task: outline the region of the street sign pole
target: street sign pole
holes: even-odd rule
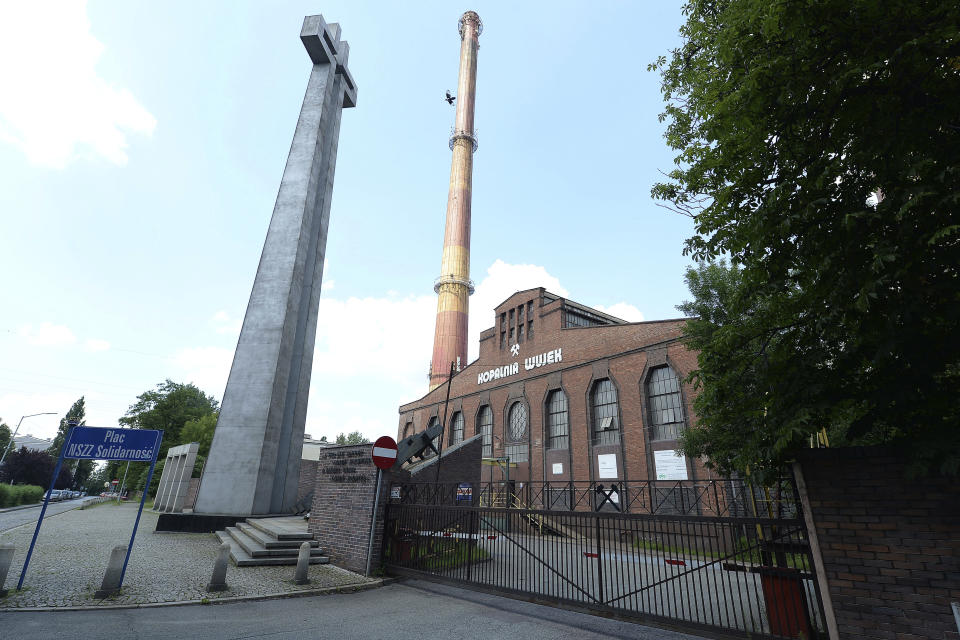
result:
[[[395,440],[389,436],[382,436],[375,441],[371,450],[371,459],[378,470],[374,505],[371,519],[365,576],[370,576],[373,543],[378,512],[382,477],[383,471],[391,468],[396,464],[398,450],[398,446]]]
[[[65,454],[74,432],[75,427],[71,426],[63,445],[49,485],[37,523],[19,579],[17,587],[18,592],[22,589],[23,583],[35,545],[50,498],[53,489],[63,464]]]
[[[376,521],[378,511],[382,474],[382,470],[378,466],[377,475],[376,491],[375,498],[374,507],[371,519],[371,524],[369,536],[367,558],[365,576],[369,577],[371,568],[372,556],[372,550],[375,531]]]
[[[157,431],[153,457],[146,481],[130,541],[117,587],[121,588],[132,548],[147,494],[148,494],[163,434],[163,431]]]

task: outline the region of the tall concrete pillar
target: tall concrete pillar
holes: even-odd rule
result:
[[[342,109],[355,106],[357,89],[347,68],[349,45],[340,39],[340,27],[318,15],[305,17],[300,36],[313,65],[254,282],[195,507],[196,513],[238,515],[291,513],[296,499],[326,241]]]
[[[469,296],[474,290],[469,271],[473,156],[477,146],[474,125],[478,39],[483,27],[479,17],[474,11],[466,11],[459,21],[461,46],[455,123],[450,141],[452,158],[441,272],[434,285],[438,300],[434,343],[429,386],[431,390],[444,383],[449,375],[452,362],[458,370],[467,364],[467,344]]]

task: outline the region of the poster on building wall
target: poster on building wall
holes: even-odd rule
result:
[[[563,473],[563,467],[562,463],[553,463],[552,466],[552,473],[555,475],[559,475]]]
[[[662,450],[654,452],[655,465],[656,469],[656,476],[658,480],[688,480],[686,459],[674,450]]]
[[[607,479],[618,478],[617,469],[616,454],[601,454],[597,456],[598,466],[598,479]]]

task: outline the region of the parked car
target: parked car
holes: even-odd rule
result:
[[[63,499],[62,492],[61,490],[54,490],[49,491],[49,501],[54,502],[59,501]],[[45,493],[44,497],[46,500],[47,496]]]

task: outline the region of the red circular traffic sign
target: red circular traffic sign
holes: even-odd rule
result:
[[[392,467],[396,461],[398,445],[392,437],[388,436],[382,436],[375,441],[372,450],[372,459],[374,464],[381,469],[386,470]]]

